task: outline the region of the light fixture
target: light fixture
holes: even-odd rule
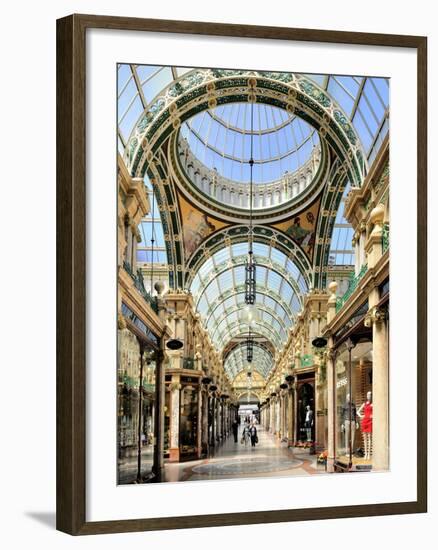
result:
[[[248,305],[254,305],[256,298],[256,268],[253,250],[253,215],[252,211],[253,199],[253,167],[254,163],[253,152],[253,137],[254,99],[251,99],[251,119],[250,142],[250,157],[249,161],[250,171],[249,209],[248,255],[247,262],[245,268],[245,303]]]
[[[312,340],[312,345],[317,348],[321,348],[326,346],[327,344],[327,339],[323,337],[317,337]]]
[[[181,349],[184,345],[182,341],[178,339],[169,339],[166,343],[166,347],[171,350],[176,350]]]
[[[250,171],[249,210],[248,252],[247,262],[245,268],[245,301],[246,307],[244,313],[248,326],[247,349],[247,360],[250,364],[253,359],[253,352],[254,340],[251,334],[251,328],[257,321],[258,312],[254,305],[256,300],[256,267],[254,259],[253,246],[253,218],[252,214],[253,192],[253,167],[254,163],[253,152],[253,141],[254,103],[255,97],[249,96],[248,98],[251,103],[251,116],[250,139],[250,157],[249,161]]]
[[[242,321],[251,328],[255,326],[259,320],[259,313],[258,309],[255,304],[249,305],[251,304],[247,304],[243,309],[242,314]]]
[[[253,359],[253,355],[254,339],[251,333],[251,329],[249,329],[249,331],[246,342],[247,344],[247,363],[251,363]]]

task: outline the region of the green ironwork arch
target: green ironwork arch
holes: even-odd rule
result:
[[[242,263],[237,265],[223,269],[221,271],[217,276],[212,278],[208,280],[199,293],[197,293],[197,297],[195,302],[196,308],[204,295],[209,287],[217,278],[220,274],[225,272],[234,270],[236,268],[244,266],[246,264]],[[302,299],[299,298],[301,294],[300,290],[298,290],[293,286],[291,284],[285,277],[282,277],[282,280],[288,284],[292,291],[292,293],[296,295],[299,302],[302,306]],[[264,268],[272,271],[276,273],[281,276],[281,274],[276,269],[270,268],[263,266]],[[270,292],[277,295],[277,293],[273,291]],[[257,292],[260,290],[257,286]],[[235,288],[234,285],[230,288]]]
[[[235,348],[224,363],[224,368],[228,375],[232,374],[233,379],[246,368],[244,345],[243,344]],[[264,379],[272,368],[274,363],[272,355],[267,352],[266,349],[260,346],[255,346],[253,362],[252,363],[252,369],[256,370]]]
[[[282,343],[283,343],[276,332],[265,322],[261,321],[262,322],[258,322],[252,332],[255,335],[260,334],[265,337],[272,342],[274,342],[276,346],[281,347]],[[242,331],[242,325],[238,322],[232,322],[228,327],[228,334],[230,337],[228,341],[234,337],[239,335],[243,335],[247,334],[247,331]],[[224,346],[228,343],[222,339],[221,344]],[[240,329],[234,333],[231,331],[236,328]]]
[[[210,273],[208,279],[202,280],[201,278],[201,285],[197,291],[192,294],[196,297],[196,303],[198,303],[201,296],[212,282],[223,273],[229,270],[246,265],[247,255],[232,256],[229,260],[217,265]],[[278,263],[269,259],[264,256],[254,254],[256,264],[276,273],[282,277],[291,287],[295,293],[301,305],[302,305],[303,301],[301,293],[302,292],[294,278],[290,276],[289,272]],[[214,276],[210,275],[214,272]]]
[[[260,348],[270,356],[272,360],[274,359],[272,353],[266,346],[259,342],[255,341],[254,344],[254,348]],[[225,364],[225,362],[230,355],[232,353],[238,348],[245,346],[245,342],[244,344],[243,342],[238,344],[230,350],[229,351],[226,355],[224,355],[223,361]]]
[[[285,323],[278,319],[277,315],[271,309],[264,307],[260,306],[258,309],[268,314],[280,324],[282,332],[284,333],[285,338],[287,338],[287,330],[290,325],[285,326]],[[226,321],[228,316],[231,315],[232,311],[225,313],[217,322],[214,327],[212,327],[211,337],[214,341],[215,336],[219,329],[219,338],[221,339],[223,332],[220,328],[224,321]],[[247,327],[246,323],[239,322],[239,325],[243,327]],[[265,323],[265,321],[258,321],[257,325],[261,323]],[[236,308],[234,312],[238,311],[240,308]],[[231,325],[226,325],[226,330],[227,328]]]
[[[217,251],[229,245],[248,241],[248,237],[249,229],[247,225],[235,225],[220,230],[214,233],[203,242],[188,260],[187,264],[185,286],[189,289],[196,274],[204,262]],[[267,245],[276,248],[290,259],[297,266],[308,288],[311,286],[312,278],[311,280],[312,267],[305,253],[295,241],[283,233],[272,227],[260,225],[253,226],[253,242]]]
[[[284,109],[310,123],[329,144],[341,160],[347,163],[349,175],[352,182],[360,187],[367,168],[365,157],[360,141],[350,120],[337,103],[322,89],[303,75],[288,73],[262,72],[212,69],[194,69],[170,84],[148,105],[148,109],[140,117],[128,141],[124,156],[126,164],[131,174],[139,177],[143,176],[154,154],[168,136],[179,128],[182,122],[205,110],[229,103],[255,101]]]
[[[209,309],[207,310],[207,314],[210,316],[213,311],[217,309],[224,301],[230,297],[236,296],[245,293],[245,285],[243,284],[231,288],[217,297],[210,305]],[[267,291],[267,289],[261,289],[257,290],[257,294],[262,296],[266,296],[278,303],[291,319],[295,319],[296,315],[286,302],[283,301],[281,296]]]
[[[257,304],[257,309],[262,312],[265,312],[271,315],[276,321],[288,328],[292,325],[292,322],[286,323],[278,314],[275,310],[263,304]],[[245,303],[235,305],[228,309],[224,312],[217,318],[213,320],[214,325],[218,326],[227,317],[236,312],[243,311]],[[206,328],[209,329],[209,320],[205,324]],[[210,314],[209,319],[211,318]]]

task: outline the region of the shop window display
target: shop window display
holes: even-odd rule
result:
[[[198,417],[198,388],[192,385],[182,386],[180,398],[181,409],[180,420],[180,449],[181,455],[191,455],[197,452]]]
[[[372,468],[372,341],[362,341],[356,344],[352,340],[340,346],[337,351],[336,368],[336,458],[339,466],[346,469],[366,470]]]
[[[136,466],[139,449],[141,454],[141,476],[146,477],[152,473],[155,414],[155,375],[156,367],[151,350],[141,346],[136,336],[127,329],[121,329],[119,336],[120,340],[118,368],[118,437],[119,483],[133,482],[137,474]]]
[[[171,405],[170,403],[171,399],[170,391],[166,391],[165,395],[164,418],[164,440],[163,444],[164,452],[164,456],[168,458],[170,452],[171,430],[171,419],[170,415]]]
[[[298,390],[298,412],[297,439],[299,444],[306,446],[310,446],[314,440],[315,427],[314,416],[314,388],[312,383],[305,382],[303,383],[299,383]]]

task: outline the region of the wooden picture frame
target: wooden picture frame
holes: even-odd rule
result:
[[[57,529],[74,535],[281,522],[427,512],[427,247],[427,41],[425,37],[225,24],[86,15],[72,15],[57,21]],[[417,51],[418,172],[417,177],[418,211],[418,284],[417,289],[418,321],[417,368],[418,381],[417,394],[417,500],[408,502],[249,512],[91,522],[86,522],[86,283],[86,224],[85,214],[86,192],[85,174],[86,158],[85,136],[86,116],[85,101],[86,57],[85,32],[90,28],[283,40],[412,48]]]

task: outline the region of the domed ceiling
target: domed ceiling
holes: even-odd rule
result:
[[[251,133],[253,137],[253,156],[254,160],[253,179],[255,184],[269,183],[281,179],[285,173],[292,173],[299,169],[310,159],[312,152],[320,143],[318,135],[314,128],[299,118],[282,109],[273,106],[262,104],[253,105],[253,122],[251,130],[251,104],[237,103],[222,106],[199,113],[182,126],[181,135],[186,139],[195,158],[208,168],[217,170],[218,174],[224,178],[240,183],[249,183],[250,175],[250,159]]]
[[[372,159],[386,133],[388,125],[388,83],[385,79],[210,69],[186,69],[121,65],[119,93],[119,147],[133,176],[143,177],[157,198],[156,208],[162,219],[162,248],[167,251],[170,287],[190,289],[197,310],[218,351],[224,353],[224,368],[230,380],[246,376],[245,339],[249,328],[243,316],[245,283],[244,272],[248,248],[249,191],[251,146],[253,141],[253,183],[254,253],[257,266],[256,278],[258,318],[253,330],[256,345],[252,367],[254,376],[266,377],[273,363],[272,354],[281,348],[302,307],[304,295],[312,288],[323,288],[330,266],[351,267],[354,255],[351,246],[351,230],[343,216],[343,202],[350,186],[358,185],[366,170],[366,161]],[[150,221],[146,219],[142,226],[145,253],[148,246]]]

